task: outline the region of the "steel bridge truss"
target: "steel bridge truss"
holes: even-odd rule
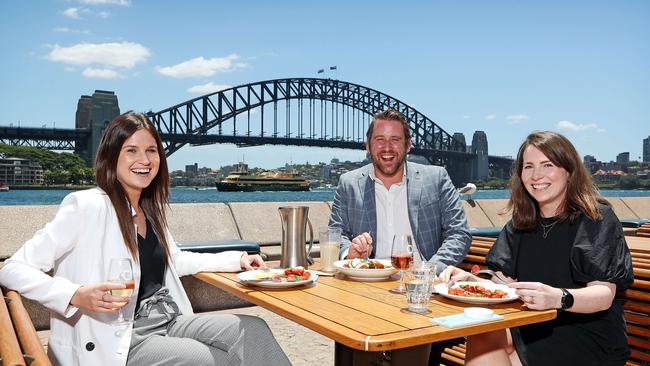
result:
[[[450,157],[470,157],[465,146],[420,112],[399,100],[376,90],[356,84],[338,80],[310,78],[292,78],[264,81],[238,86],[193,99],[155,113],[151,112],[147,115],[161,134],[168,157],[187,143],[195,145],[218,143],[234,143],[240,146],[271,144],[313,146],[363,149],[366,129],[373,115],[388,108],[392,108],[404,114],[408,119],[413,139],[412,153],[424,156],[433,164],[440,164]]]
[[[15,146],[25,146],[42,148],[52,150],[77,150],[84,149],[86,145],[86,140],[89,134],[89,129],[53,129],[25,127],[0,127],[0,143]]]

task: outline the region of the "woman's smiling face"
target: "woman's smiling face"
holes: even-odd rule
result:
[[[158,173],[160,162],[160,157],[154,137],[147,130],[141,129],[126,139],[120,151],[117,164],[117,178],[120,183],[129,197],[138,199],[142,189],[148,187]],[[130,201],[135,205],[137,202]],[[136,193],[137,197],[132,196]]]
[[[537,202],[544,217],[552,217],[561,213],[557,211],[565,199],[568,180],[570,175],[564,168],[557,166],[547,158],[544,153],[534,146],[530,145],[524,150],[523,157],[523,164],[521,176],[522,182],[529,193]]]

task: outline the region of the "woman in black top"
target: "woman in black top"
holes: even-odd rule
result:
[[[526,326],[468,337],[465,365],[624,365],[629,356],[622,305],[614,296],[629,286],[633,279],[631,260],[620,222],[605,200],[600,197],[572,144],[561,134],[546,131],[531,133],[520,147],[511,181],[511,198],[507,204],[512,216],[487,256],[488,266],[507,279],[529,309],[559,309],[558,316],[554,320]],[[479,280],[475,276],[451,266],[441,274],[443,280]]]

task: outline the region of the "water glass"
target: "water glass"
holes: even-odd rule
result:
[[[409,311],[417,313],[425,313],[429,311],[427,306],[431,296],[433,276],[435,276],[435,268],[431,263],[425,262],[413,263],[405,274],[404,281],[406,288],[406,293],[408,308]]]
[[[339,258],[339,254],[341,239],[341,228],[336,228],[324,227],[319,230],[320,255],[321,257],[322,271],[327,272],[335,272],[337,268],[333,265]]]

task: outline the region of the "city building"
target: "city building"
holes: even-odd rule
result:
[[[583,163],[584,165],[591,174],[595,173],[597,171],[601,168],[602,164],[601,162],[597,160],[594,156],[590,155],[585,155],[583,159]]]
[[[325,164],[327,165],[322,165],[319,170],[319,176],[323,178],[330,178],[331,176],[332,171],[332,167],[333,166]]]
[[[0,181],[8,185],[30,185],[43,184],[43,170],[41,166],[33,163],[28,159],[8,157],[6,158],[0,159]]]
[[[196,176],[198,173],[198,163],[196,163],[189,165],[185,165],[185,170],[186,176]]]
[[[650,136],[647,137],[649,138],[644,139],[643,142],[643,162],[650,162]]]
[[[630,159],[630,153],[628,152],[622,152],[617,155],[616,160],[617,163],[624,164],[629,163]]]

